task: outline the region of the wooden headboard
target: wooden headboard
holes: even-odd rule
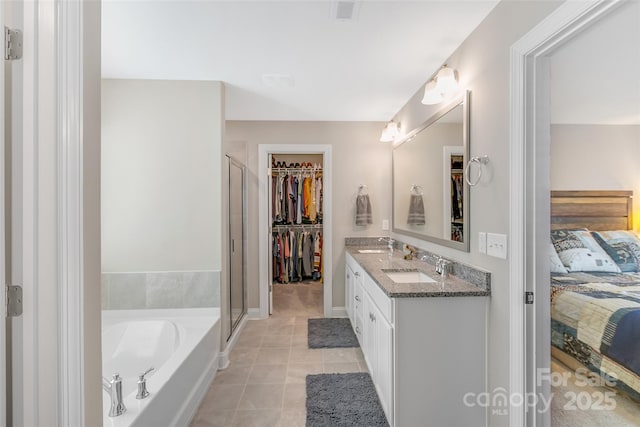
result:
[[[587,228],[594,231],[619,230],[628,230],[633,228],[632,219],[632,205],[633,191],[551,191],[551,229],[568,229]]]

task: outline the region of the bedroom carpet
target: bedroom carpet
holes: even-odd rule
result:
[[[349,373],[345,374],[330,374],[306,375],[306,408],[307,412],[306,427],[324,427],[329,426],[342,427],[378,427],[389,426],[382,408],[379,402],[375,387],[368,373]]]
[[[323,348],[336,348],[359,347],[358,341],[348,318],[310,318],[308,321],[308,347],[312,349]]]

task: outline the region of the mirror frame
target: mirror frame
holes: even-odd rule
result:
[[[464,242],[458,242],[415,232],[408,230],[397,228],[395,224],[396,213],[395,174],[395,163],[392,157],[392,232],[413,237],[466,252],[470,252],[470,241],[469,226],[470,218],[469,214],[470,210],[470,188],[464,176],[463,197],[464,202],[463,209],[463,216],[464,220],[463,227]],[[411,140],[419,133],[436,122],[442,117],[460,104],[463,106],[463,164],[465,167],[469,159],[470,147],[470,91],[466,90],[460,95],[456,97],[440,108],[429,118],[394,144],[393,152],[403,144]]]

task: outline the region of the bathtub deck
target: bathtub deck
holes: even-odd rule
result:
[[[306,419],[305,405],[306,399],[305,378],[307,374],[357,372],[365,371],[366,367],[361,350],[357,348],[333,349],[307,349],[307,318],[322,317],[322,284],[290,284],[274,286],[274,314],[270,319],[249,321],[230,355],[230,366],[225,370],[218,372],[192,423],[191,427],[234,426],[304,426]],[[311,298],[314,294],[320,297]]]

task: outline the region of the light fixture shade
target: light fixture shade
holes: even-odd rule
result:
[[[438,72],[436,76],[437,86],[437,90],[444,98],[448,98],[454,95],[458,92],[459,88],[458,82],[456,77],[455,70],[444,65]]]
[[[393,142],[400,134],[399,128],[397,123],[393,121],[389,121],[383,130],[380,140],[382,142]]]
[[[437,104],[443,101],[443,97],[437,85],[435,80],[430,80],[425,86],[425,91],[424,96],[421,102],[426,105],[432,105]]]

